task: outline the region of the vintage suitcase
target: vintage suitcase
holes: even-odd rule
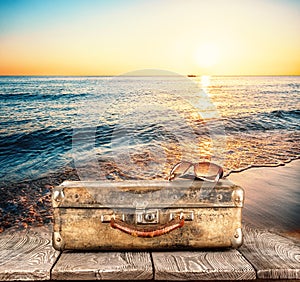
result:
[[[182,178],[172,182],[151,180],[143,181],[135,180],[115,182],[111,181],[97,181],[93,182],[67,181],[58,186],[54,187],[52,198],[54,210],[53,243],[56,250],[152,250],[214,248],[238,248],[243,242],[241,227],[242,221],[242,211],[244,199],[244,192],[242,188],[225,179],[220,180],[217,184],[206,183],[200,180],[190,181]]]

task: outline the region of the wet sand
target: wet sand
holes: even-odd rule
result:
[[[7,230],[21,230],[51,225],[53,217],[53,212],[51,200],[52,187],[60,184],[65,180],[79,180],[76,170],[70,167],[67,167],[62,171],[54,173],[50,173],[46,176],[39,179],[31,180],[26,180],[21,183],[7,184],[1,182],[0,189],[0,233],[1,233]]]
[[[300,169],[300,160],[296,160],[289,163],[284,166],[276,167],[252,168],[242,172],[232,174],[227,178],[234,183],[241,186],[245,191],[245,203],[243,211],[243,220],[258,227],[264,228],[290,236],[300,240]]]

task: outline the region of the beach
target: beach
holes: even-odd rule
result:
[[[53,187],[60,184],[65,180],[79,180],[75,169],[69,168],[65,168],[62,172],[53,173],[41,178],[33,180],[29,180],[15,184],[1,185],[0,190],[1,195],[0,202],[0,233],[1,233],[7,230],[22,230],[40,227],[51,228],[53,216],[52,212],[53,212],[51,200],[51,195]]]
[[[233,173],[227,177],[233,183],[241,186],[245,192],[245,201],[243,211],[243,223],[249,223],[257,227],[269,230],[300,241],[300,223],[299,216],[300,212],[299,201],[300,196],[299,187],[299,182],[300,160],[296,160],[282,166],[276,167],[253,168],[237,173]],[[79,180],[76,170],[68,167],[64,172],[50,174],[49,176],[33,181],[29,181],[16,185],[12,185],[5,190],[10,192],[1,191],[0,207],[3,207],[1,216],[3,220],[0,223],[0,231],[3,232],[15,230],[21,231],[39,228],[45,230],[51,231],[53,215],[52,216],[51,194],[53,186],[58,185],[65,180]]]
[[[165,76],[76,77],[30,76],[0,77],[0,122],[1,126],[0,133],[0,232],[13,228],[22,230],[34,227],[51,226],[52,222],[51,194],[53,187],[60,184],[65,180],[109,180],[113,181],[165,179],[174,165],[179,161],[197,162],[207,160],[221,165],[231,181],[243,187],[246,195],[244,220],[262,227],[273,228],[295,235],[299,233],[298,181],[300,141],[299,112],[299,97],[300,77],[296,76],[234,76],[230,77],[218,76],[207,77],[204,84],[201,77]]]

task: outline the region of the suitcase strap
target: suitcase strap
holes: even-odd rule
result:
[[[112,228],[118,229],[126,233],[136,237],[144,237],[149,238],[163,235],[183,226],[184,226],[184,218],[178,218],[180,217],[176,218],[163,225],[158,226],[154,226],[150,228],[145,229],[140,227],[130,225],[125,222],[121,220],[111,218],[110,224]]]

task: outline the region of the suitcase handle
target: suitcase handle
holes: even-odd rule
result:
[[[182,218],[175,218],[169,222],[164,225],[159,226],[159,228],[155,227],[147,230],[138,228],[128,224],[120,220],[116,219],[111,219],[110,224],[112,228],[118,229],[126,233],[136,237],[145,237],[150,238],[163,235],[183,226],[184,224],[184,219]]]

